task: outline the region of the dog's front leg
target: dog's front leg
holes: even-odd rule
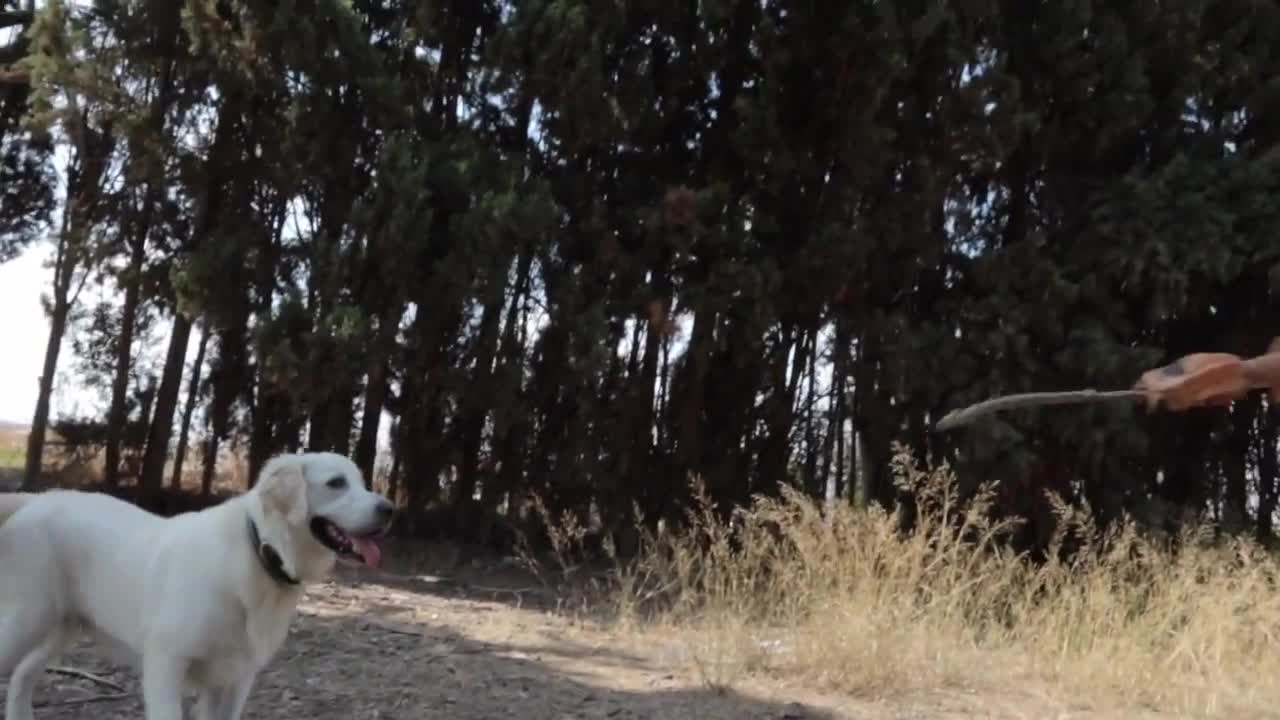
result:
[[[187,670],[187,662],[174,655],[153,652],[146,653],[142,669],[142,690],[146,720],[183,720],[182,693]]]
[[[244,708],[252,687],[253,677],[249,676],[233,686],[207,689],[201,693],[196,710],[196,720],[239,720]]]

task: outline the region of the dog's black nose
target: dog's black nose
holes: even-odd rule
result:
[[[390,521],[395,511],[394,505],[390,502],[384,499],[379,501],[375,510],[379,518],[384,522]]]

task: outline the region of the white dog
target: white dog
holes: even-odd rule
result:
[[[163,518],[105,494],[58,490],[37,494],[0,494],[0,673],[11,673],[4,720],[34,720],[33,691],[47,664],[84,630],[140,671],[146,720],[182,720],[182,698],[195,693],[200,720],[238,720],[257,674],[282,644],[305,583],[323,579],[339,557],[378,566],[381,552],[373,539],[386,531],[394,511],[391,502],[367,489],[358,467],[346,457],[328,452],[278,456],[266,464],[253,490],[202,511]]]

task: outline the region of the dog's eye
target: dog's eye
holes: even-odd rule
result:
[[[343,476],[335,476],[326,483],[327,487],[337,490],[345,488],[347,485],[347,479]]]

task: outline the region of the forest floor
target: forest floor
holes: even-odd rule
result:
[[[805,720],[830,719],[957,720],[961,718],[1134,718],[1133,713],[1062,704],[1027,687],[1020,695],[996,696],[959,689],[886,697],[841,697],[746,674],[720,686],[701,681],[678,634],[615,631],[555,609],[555,600],[519,568],[496,560],[456,562],[457,548],[391,548],[382,571],[340,568],[331,581],[310,589],[283,649],[260,677],[245,714],[246,720],[303,717],[318,720],[527,718],[533,720],[675,718],[718,720]],[[143,716],[136,675],[110,664],[87,642],[68,654],[49,673],[36,694],[39,720],[134,719]]]

